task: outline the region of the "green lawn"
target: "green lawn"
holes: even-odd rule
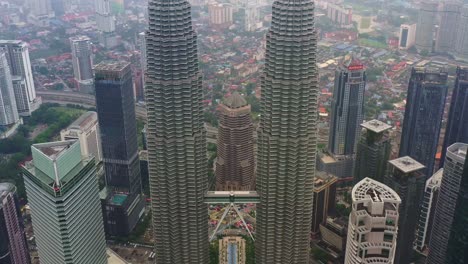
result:
[[[381,42],[375,40],[369,39],[365,39],[365,38],[363,39],[359,39],[359,45],[364,46],[376,48],[380,48],[383,49],[387,48],[387,45]]]

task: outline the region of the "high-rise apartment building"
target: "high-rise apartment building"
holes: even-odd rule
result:
[[[48,27],[49,25],[50,19],[54,17],[54,13],[52,9],[51,0],[28,0],[28,6],[30,10],[30,13],[28,19],[29,21],[37,26],[44,27]]]
[[[95,66],[95,77],[96,105],[101,137],[102,151],[107,187],[107,201],[104,218],[106,222],[106,230],[108,235],[128,235],[138,222],[144,208],[144,200],[141,195],[141,177],[138,150],[138,141],[132,76],[130,62],[102,62]]]
[[[209,4],[208,9],[209,16],[211,25],[220,26],[230,26],[233,22],[233,9],[232,5],[225,3],[218,3],[214,2],[214,3]]]
[[[15,96],[13,88],[13,84],[9,66],[6,58],[6,54],[0,51],[0,126],[8,126],[14,124],[18,122],[20,118],[18,112]]]
[[[463,173],[464,164],[467,152],[468,144],[459,143],[455,143],[448,148],[444,168],[444,173],[437,202],[432,230],[429,245],[429,252],[426,264],[434,264],[445,263],[449,238],[454,216]]]
[[[40,98],[36,97],[36,94],[29,55],[28,45],[25,42],[13,40],[0,40],[0,50],[4,51],[10,68],[10,72],[14,79],[18,79],[14,85],[14,90],[19,116],[28,116],[41,105]]]
[[[463,174],[461,181],[456,204],[454,217],[450,232],[450,236],[447,248],[446,261],[445,263],[456,264],[461,264],[468,263],[468,241],[466,235],[468,232],[468,217],[467,219],[468,211],[468,162],[465,162],[465,166]]]
[[[216,189],[222,191],[255,190],[254,181],[255,165],[254,150],[253,125],[251,117],[251,107],[243,97],[235,91],[231,96],[225,99],[219,106],[219,123],[218,132],[216,169],[215,173],[216,179]]]
[[[316,234],[319,232],[321,224],[325,224],[329,216],[333,216],[335,213],[336,193],[337,177],[323,172],[317,172],[314,183],[313,209],[312,216],[312,221],[311,230],[312,234]]]
[[[207,206],[203,201],[208,186],[206,144],[206,133],[204,125],[202,77],[198,66],[197,37],[192,27],[191,16],[191,6],[187,0],[175,0],[170,2],[163,0],[149,0],[149,25],[146,33],[148,65],[146,77],[145,95],[147,110],[147,136],[150,184],[154,232],[156,243],[156,263],[161,264],[183,263],[188,264],[208,263],[208,237]]]
[[[244,19],[244,27],[245,31],[249,32],[253,32],[254,31],[259,27],[259,22],[261,26],[261,24],[259,7],[254,3],[249,2],[245,8],[244,9],[245,14]]]
[[[398,235],[396,243],[395,259],[394,260],[395,263],[410,263],[413,255],[413,243],[415,236],[415,231],[419,216],[420,206],[422,199],[426,177],[422,171],[425,166],[410,157],[406,156],[393,160],[389,161],[389,165],[387,173],[385,177],[384,182],[387,186],[393,189],[399,196],[401,200],[399,208],[399,214]]]
[[[444,110],[448,87],[447,82],[448,75],[446,70],[436,70],[420,68],[413,68],[411,74],[408,90],[407,100],[401,138],[399,156],[409,156],[426,166],[424,173],[427,177],[433,174],[435,160]]]
[[[309,238],[311,222],[316,155],[317,123],[317,104],[319,91],[317,82],[316,53],[317,39],[314,18],[314,2],[310,0],[277,0],[273,3],[272,24],[266,36],[266,60],[261,79],[262,92],[260,121],[258,132],[257,190],[260,196],[257,214],[256,249],[256,260],[258,264],[301,263],[309,263]]]
[[[16,188],[13,184],[7,183],[0,183],[0,263],[5,264],[30,264],[31,262],[23,224],[17,195],[16,194]]]
[[[415,44],[418,51],[423,51],[432,52],[433,48],[434,31],[437,17],[438,7],[438,3],[427,0],[420,3],[420,7],[417,26],[416,33],[416,37]]]
[[[414,46],[416,38],[416,32],[417,24],[403,24],[400,26],[399,45],[399,49],[406,50]]]
[[[226,236],[219,240],[219,264],[246,264],[246,240],[239,236]]]
[[[345,260],[344,264],[379,263],[394,263],[394,257],[397,244],[397,237],[399,234],[399,208],[401,200],[397,193],[387,186],[369,178],[365,178],[354,186],[351,193],[352,199],[352,210],[349,218],[347,242]]]
[[[441,166],[442,168],[445,160],[445,155],[448,147],[453,144],[457,142],[464,143],[468,143],[468,73],[468,67],[457,67],[457,74],[454,88],[452,95],[450,106],[449,116],[445,133],[444,145],[443,145],[440,168]]]
[[[94,0],[95,5],[96,19],[97,28],[99,32],[100,36],[99,37],[100,45],[104,47],[109,49],[114,47],[118,45],[118,41],[116,33],[116,23],[114,15],[112,14],[111,5],[112,0]]]
[[[459,25],[460,21],[460,12],[462,8],[462,3],[455,1],[447,1],[442,3],[442,7],[440,11],[441,20],[438,29],[437,36],[435,44],[435,51],[441,53],[448,53],[454,51],[457,35],[457,29]]]
[[[341,4],[328,3],[327,6],[327,16],[331,21],[340,26],[344,27],[348,27],[353,25],[353,21],[352,18],[353,14],[353,10],[351,6],[339,5]]]
[[[71,140],[79,140],[81,147],[81,152],[83,157],[92,156],[96,157],[96,162],[102,162],[102,152],[100,134],[97,112],[90,111],[83,114],[76,120],[65,129],[60,132],[61,138],[62,141]]]
[[[388,132],[392,127],[378,120],[373,120],[361,124],[361,127],[365,129],[357,146],[356,159],[354,169],[354,182],[358,182],[365,178],[370,178],[382,182],[386,171],[391,149],[391,140]]]
[[[426,181],[424,194],[422,200],[420,212],[414,245],[415,249],[420,252],[424,252],[430,240],[431,233],[436,206],[443,175],[443,169],[439,169],[433,176]]]
[[[78,88],[81,92],[90,93],[94,93],[93,74],[93,56],[90,37],[82,36],[79,36],[70,38],[71,49],[72,53],[72,62],[74,73],[75,82]]]
[[[468,61],[468,2],[465,1],[465,4],[462,9],[460,14],[460,18],[458,24],[457,36],[455,46],[455,51],[453,55],[458,59],[466,61]]]
[[[93,157],[81,157],[80,141],[62,141],[49,143],[37,144],[31,146],[33,161],[23,166],[23,174],[28,198],[31,209],[31,214],[36,242],[41,263],[56,264],[66,264],[89,263],[103,264],[107,263],[106,248],[102,214],[100,204],[95,162]]]

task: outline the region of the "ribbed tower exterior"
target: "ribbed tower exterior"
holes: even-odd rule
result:
[[[251,107],[243,97],[239,93],[235,92],[232,96],[228,97],[219,107],[219,122],[217,148],[218,152],[216,164],[216,190],[221,191],[244,191],[253,190],[255,166],[254,151],[253,125],[251,117]]]
[[[316,151],[317,94],[318,96],[316,60],[316,36],[314,16],[314,4],[312,0],[276,0],[273,5],[272,25],[267,35],[266,62],[262,78],[261,118],[258,133],[257,190],[260,196],[257,219],[256,246],[256,264],[296,264],[309,263],[309,238],[311,221]]]
[[[203,108],[202,79],[198,66],[197,37],[192,27],[190,3],[186,0],[149,0],[149,27],[146,34],[148,63],[147,68],[145,93],[147,105],[148,119],[147,138],[150,182],[153,216],[153,222],[156,245],[156,263],[161,264],[201,264],[208,263],[208,230],[207,207],[202,201],[207,188],[206,132],[204,126]]]

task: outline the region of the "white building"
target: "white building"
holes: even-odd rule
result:
[[[54,12],[53,12],[51,4],[51,0],[29,0],[28,2],[28,6],[30,10],[30,13],[28,17],[29,22],[41,27],[48,27],[49,25],[49,20],[55,16]]]
[[[95,4],[96,20],[97,28],[100,33],[100,42],[101,46],[108,48],[112,48],[118,45],[117,37],[115,32],[116,28],[116,23],[115,18],[111,11],[111,0],[94,0]]]
[[[416,35],[416,30],[417,24],[410,24],[412,25],[406,24],[402,24],[400,28],[399,41],[399,49],[406,50],[414,46],[415,45]]]
[[[81,147],[81,153],[83,157],[93,156],[96,158],[96,162],[102,161],[102,153],[97,113],[90,111],[85,113],[81,116],[75,121],[66,129],[61,131],[60,135],[62,141],[75,139],[80,141]]]
[[[259,11],[256,5],[252,4],[250,4],[244,9],[245,11],[245,30],[249,32],[255,31],[258,27],[259,23],[261,23],[259,17]]]
[[[92,54],[91,41],[89,37],[83,36],[78,36],[70,38],[71,49],[72,53],[72,62],[74,73],[75,80],[77,84],[80,91],[87,93],[92,93],[94,89],[93,88],[93,59]]]
[[[233,22],[233,9],[232,5],[229,4],[211,3],[208,7],[210,22],[210,24],[218,26],[230,26]]]
[[[14,40],[0,40],[0,51],[4,51],[8,62],[13,80],[13,85],[19,116],[28,116],[40,106],[41,102],[40,98],[36,97],[35,85],[32,73],[31,65],[28,46],[25,42]]]
[[[8,126],[14,124],[18,122],[20,118],[17,110],[16,101],[14,93],[12,79],[5,53],[0,51],[0,126]]]
[[[345,264],[360,264],[381,263],[392,264],[394,260],[398,230],[398,225],[399,215],[398,211],[401,200],[397,193],[387,186],[379,182],[369,178],[365,178],[356,184],[352,190],[352,210],[349,219]]]

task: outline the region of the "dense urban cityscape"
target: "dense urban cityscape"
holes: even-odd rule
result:
[[[317,264],[321,263],[454,264],[468,263],[468,51],[468,0],[115,0],[0,0],[0,264],[137,264]]]

